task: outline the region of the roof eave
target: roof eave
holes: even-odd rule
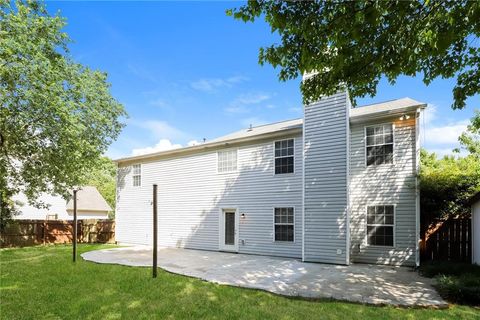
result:
[[[245,137],[209,143],[205,143],[198,145],[154,153],[136,156],[126,157],[118,159],[112,160],[118,164],[128,162],[132,162],[149,159],[148,160],[160,158],[168,156],[186,153],[204,151],[227,146],[234,144],[259,140],[278,137],[288,135],[294,134],[302,132],[303,126],[296,128],[291,128],[283,130],[250,136],[251,137]]]
[[[401,108],[397,108],[393,110],[387,110],[371,113],[356,115],[350,115],[350,123],[357,123],[366,122],[372,120],[376,120],[380,119],[389,118],[407,113],[411,113],[416,111],[419,109],[425,109],[428,105],[424,103],[408,106]]]

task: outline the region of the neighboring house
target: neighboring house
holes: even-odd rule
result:
[[[419,117],[426,104],[407,98],[352,109],[347,92],[322,98],[319,102],[304,106],[304,118],[245,129],[199,145],[116,160],[118,171],[116,218],[116,240],[121,243],[152,244],[152,184],[158,184],[158,245],[299,258],[305,261],[341,264],[360,262],[399,265],[418,265],[419,217],[419,196],[416,177],[419,167],[420,134]]]
[[[472,263],[480,265],[480,191],[471,198],[469,202],[471,206],[471,215],[472,222],[471,226],[472,234]]]
[[[39,209],[29,205],[26,197],[24,194],[20,194],[13,198],[17,203],[21,203],[18,207],[20,214],[15,216],[14,219],[64,220],[73,220],[73,199],[71,199],[67,202],[63,197],[44,194],[39,200],[50,206],[47,208]],[[94,186],[83,186],[77,193],[77,219],[108,219],[108,213],[113,211],[112,209]]]

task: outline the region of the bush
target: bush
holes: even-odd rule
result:
[[[467,263],[443,262],[430,262],[432,263],[423,264],[420,268],[420,272],[423,276],[427,277],[432,278],[439,275],[450,275],[457,276],[465,274],[472,274],[476,276],[480,277],[480,266]]]
[[[480,276],[473,274],[465,274],[460,276],[445,275],[441,275],[436,278],[437,282],[436,287],[439,292],[441,296],[450,301],[465,304],[480,305]]]
[[[436,281],[436,288],[442,297],[451,302],[463,304],[480,305],[480,266],[464,263],[442,262],[435,263],[430,263],[421,266],[420,271],[421,274],[427,277],[435,277]]]

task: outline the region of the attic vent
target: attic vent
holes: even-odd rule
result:
[[[252,131],[253,128],[251,123],[249,127],[247,130],[248,131]]]

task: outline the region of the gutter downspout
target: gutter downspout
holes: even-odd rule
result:
[[[303,105],[303,114],[302,135],[302,261],[305,261],[305,187],[306,189],[305,182],[305,143],[306,145],[305,136],[305,105]]]
[[[420,152],[421,144],[420,133],[420,128],[421,118],[423,110],[420,108],[418,108],[416,113],[415,122],[415,183],[415,206],[416,210],[415,221],[415,264],[417,268],[420,266],[420,243],[421,239],[420,232],[420,195],[419,184],[420,162]]]
[[[345,250],[346,265],[350,265],[350,249],[351,245],[350,236],[350,125],[349,121],[350,117],[350,112],[351,104],[348,91],[347,89],[346,94],[346,203],[347,201],[346,210],[346,252]]]

